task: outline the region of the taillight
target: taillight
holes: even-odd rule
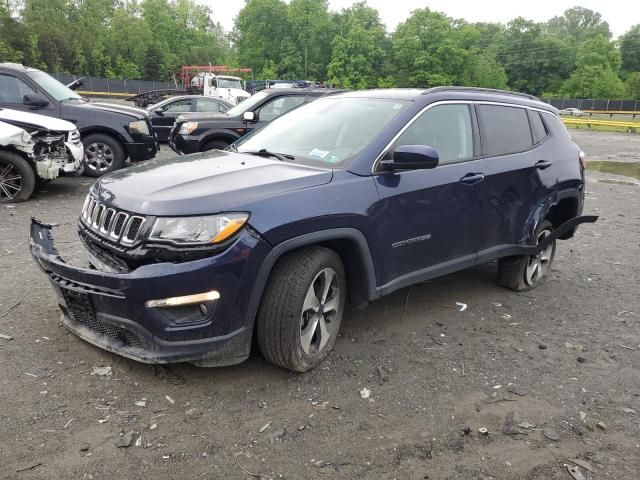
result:
[[[584,151],[580,150],[579,155],[579,159],[581,164],[584,170],[585,169],[586,171],[587,165],[586,154]]]

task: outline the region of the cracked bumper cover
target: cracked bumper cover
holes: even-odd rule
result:
[[[252,288],[251,280],[269,250],[268,245],[245,228],[230,247],[215,256],[183,263],[160,263],[141,267],[128,273],[111,273],[69,265],[61,258],[54,245],[50,226],[32,219],[30,234],[30,247],[32,255],[40,267],[47,275],[58,297],[64,326],[83,339],[101,348],[144,363],[162,363],[189,362],[204,366],[215,366],[236,364],[247,358],[250,352],[253,317],[249,307]],[[146,301],[205,292],[219,290],[220,299],[207,304],[207,314],[197,322],[177,323],[175,316],[167,315],[164,309],[145,306]]]

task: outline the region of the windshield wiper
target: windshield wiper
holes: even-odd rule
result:
[[[287,154],[272,152],[264,148],[257,151],[243,151],[239,153],[245,153],[251,155],[259,156],[264,157],[272,157],[276,158],[281,161],[291,160],[295,160],[295,156]]]

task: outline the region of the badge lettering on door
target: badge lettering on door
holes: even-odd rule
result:
[[[431,239],[431,234],[427,234],[421,236],[408,239],[393,243],[391,248],[396,248],[405,246],[424,241]]]

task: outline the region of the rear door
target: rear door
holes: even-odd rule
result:
[[[525,242],[528,237],[527,226],[531,224],[531,219],[548,192],[541,179],[541,172],[551,165],[544,143],[546,131],[537,111],[531,112],[531,117],[535,123],[535,138],[531,126],[530,114],[527,108],[514,105],[479,103],[476,107],[482,146],[481,168],[485,175],[485,179],[479,186],[479,193],[482,203],[482,222],[484,226],[479,237],[478,253],[480,261],[491,259],[503,246]]]
[[[397,139],[390,151],[402,145],[427,145],[437,149],[439,156],[439,164],[436,169],[378,173],[375,178],[381,201],[379,211],[380,225],[378,250],[381,254],[382,284],[391,290],[425,278],[442,274],[475,264],[478,238],[483,228],[477,190],[482,177],[475,154],[479,147],[474,126],[472,106],[466,103],[452,102],[433,106],[423,111]]]

